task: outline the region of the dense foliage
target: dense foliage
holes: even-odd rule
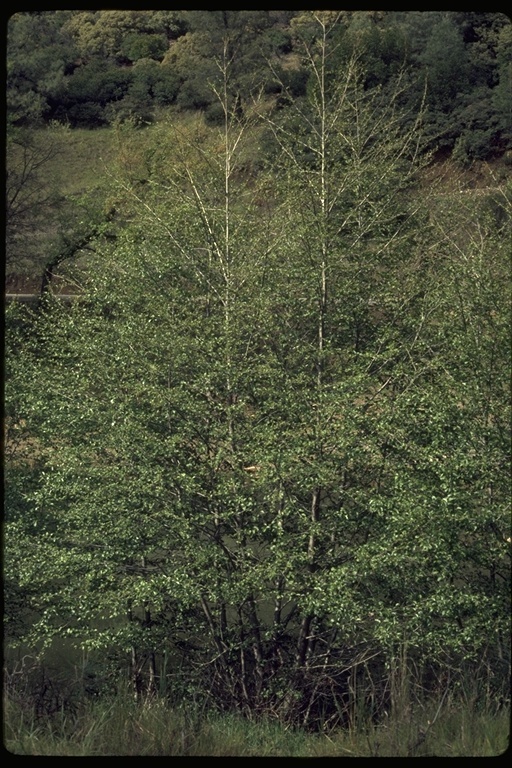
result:
[[[138,697],[157,693],[306,726],[350,722],[356,696],[376,718],[386,713],[410,678],[416,687],[409,697],[455,691],[469,673],[501,702],[508,696],[510,584],[509,505],[510,437],[510,187],[503,181],[481,196],[462,186],[446,197],[420,185],[430,139],[411,74],[395,63],[401,42],[391,30],[372,47],[378,18],[332,12],[293,14],[288,42],[307,75],[300,96],[277,68],[270,70],[283,100],[270,110],[264,98],[250,105],[243,95],[248,71],[233,58],[228,32],[242,19],[236,12],[217,12],[223,47],[212,86],[217,118],[206,125],[199,115],[186,132],[177,120],[161,121],[137,159],[131,151],[137,129],[130,123],[119,126],[122,148],[107,199],[115,214],[110,229],[89,227],[84,237],[94,245],[85,270],[72,272],[81,297],[68,306],[45,294],[34,313],[12,304],[7,311],[5,587],[7,640],[39,648],[63,638],[90,653],[97,694],[109,689],[127,669]],[[424,36],[452,35],[458,17],[422,17]],[[112,60],[127,49],[109,27]],[[264,28],[272,12],[255,12],[249,19]],[[67,11],[61,26],[71,30],[79,17]],[[245,57],[247,34],[243,24],[239,42]],[[189,30],[175,44],[197,33],[188,15]],[[434,62],[434,43],[420,50]],[[254,163],[255,136],[264,148]],[[445,100],[440,75],[435,99]],[[91,24],[104,16],[85,13]]]
[[[218,114],[215,97],[209,85],[219,76],[216,60],[222,57],[225,40],[229,57],[235,55],[231,82],[242,100],[250,99],[256,86],[276,95],[282,92],[283,77],[297,86],[291,91],[294,98],[303,93],[307,71],[301,64],[301,51],[294,31],[302,17],[299,11],[103,11],[43,11],[15,13],[9,20],[7,55],[7,96],[9,121],[18,126],[56,120],[72,126],[96,127],[129,117],[144,123],[153,120],[157,109],[173,104],[182,109],[201,110]],[[399,68],[408,66],[413,85],[407,98],[417,105],[426,86],[428,110],[424,118],[432,146],[455,152],[460,161],[489,157],[511,148],[511,98],[510,91],[511,43],[510,20],[502,13],[459,11],[342,11],[337,21],[338,66],[357,48],[365,63],[365,88],[387,87]]]

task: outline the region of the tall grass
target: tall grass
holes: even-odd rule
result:
[[[4,745],[9,752],[19,755],[62,756],[269,756],[308,757],[350,756],[359,757],[481,756],[496,756],[505,752],[509,744],[510,709],[495,711],[449,700],[433,702],[402,717],[396,716],[379,724],[359,721],[356,727],[315,734],[302,730],[287,729],[275,720],[249,721],[238,715],[211,713],[200,715],[190,710],[169,707],[164,700],[151,700],[139,706],[128,694],[120,694],[112,699],[86,702],[71,715],[62,710],[44,718],[27,709],[12,694],[6,694],[4,702]]]

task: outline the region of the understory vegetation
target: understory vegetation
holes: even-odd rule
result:
[[[504,753],[509,745],[510,712],[506,709],[475,707],[472,698],[443,701],[440,706],[421,706],[397,713],[379,724],[367,719],[365,712],[352,727],[313,733],[300,729],[286,728],[274,719],[247,720],[238,714],[222,714],[179,707],[171,708],[163,699],[153,700],[137,705],[129,695],[119,695],[111,699],[84,703],[70,713],[64,706],[52,715],[39,716],[17,697],[8,696],[4,702],[4,744],[10,752],[18,755],[61,756],[173,756],[271,757],[410,757],[433,756],[462,757],[492,757]]]

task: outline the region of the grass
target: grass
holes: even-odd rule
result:
[[[139,705],[127,697],[120,696],[110,701],[90,701],[71,717],[63,711],[44,719],[24,710],[19,701],[6,697],[4,705],[4,744],[8,751],[17,755],[62,756],[148,756],[329,757],[342,756],[365,757],[437,756],[490,757],[499,755],[506,751],[509,741],[510,712],[505,710],[495,713],[447,703],[418,711],[414,716],[378,724],[364,724],[355,729],[338,730],[319,734],[287,729],[276,721],[263,720],[249,721],[237,715],[206,714],[201,717],[180,708],[169,708],[162,699]]]
[[[110,126],[93,129],[70,128],[54,125],[46,131],[46,142],[50,134],[55,144],[56,153],[47,166],[48,176],[52,178],[61,194],[71,198],[97,188],[99,179],[105,176],[107,171],[123,151],[123,137],[119,135],[115,127]],[[195,113],[179,113],[169,110],[161,110],[160,121],[130,133],[130,151],[142,151],[152,135],[170,117],[173,121],[177,121],[184,131],[188,131],[201,121],[200,116]],[[33,133],[36,139],[38,135],[45,141],[45,131]],[[169,151],[172,156],[171,147]]]
[[[35,195],[30,201],[43,200],[50,193],[59,197],[59,205],[44,207],[43,214],[32,221],[9,259],[12,264],[9,271],[22,277],[34,277],[36,281],[30,290],[37,291],[47,254],[62,228],[62,221],[72,221],[76,211],[76,204],[82,195],[99,201],[105,198],[111,173],[116,176],[116,165],[135,174],[146,172],[144,156],[147,148],[153,142],[166,149],[166,156],[173,162],[173,141],[165,139],[168,119],[186,135],[193,135],[198,125],[204,125],[200,112],[182,112],[170,107],[159,111],[153,124],[127,134],[112,126],[94,129],[70,128],[55,123],[42,130],[28,130],[36,147],[35,153],[44,156],[51,146],[51,157],[37,170],[35,182]],[[461,186],[468,192],[482,192],[498,186],[510,177],[510,163],[501,159],[493,163],[477,163],[470,169],[460,170],[450,161],[435,165],[425,171],[424,185],[429,186],[435,183],[439,186],[437,199],[443,201],[448,193],[453,200],[459,200]],[[240,159],[246,168],[257,167],[260,157],[260,129],[253,128]],[[7,167],[20,170],[22,164],[20,147],[8,147]],[[214,137],[219,128],[205,128]],[[481,186],[485,189],[471,189]]]
[[[112,129],[107,128],[92,130],[55,128],[55,139],[58,149],[50,170],[59,188],[61,194],[71,196],[82,193],[97,186],[98,178],[105,173],[105,168],[114,158],[114,135]]]

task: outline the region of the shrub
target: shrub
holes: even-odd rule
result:
[[[143,59],[162,60],[168,48],[168,43],[164,34],[142,34],[134,32],[127,35],[124,40],[121,49],[122,54],[130,61],[134,62]]]
[[[154,118],[151,101],[147,96],[144,98],[138,98],[133,94],[130,93],[120,101],[112,103],[105,108],[105,116],[109,123],[130,121],[135,127],[140,127],[145,124],[153,122]]]
[[[308,79],[308,75],[307,71],[303,69],[291,70],[285,70],[281,68],[276,69],[275,77],[268,80],[265,85],[265,92],[269,94],[281,94],[278,106],[282,106],[286,103],[290,102],[291,99],[300,97],[306,94]]]
[[[292,42],[291,35],[279,29],[273,28],[266,32],[265,36],[265,40],[269,45],[274,53],[285,54],[292,52]]]
[[[68,103],[96,102],[104,105],[112,101],[120,99],[125,95],[132,80],[132,72],[128,70],[114,66],[105,66],[104,62],[98,61],[93,61],[76,69],[70,77],[66,79],[66,90],[63,96]]]
[[[172,71],[170,67],[163,67],[160,71],[159,79],[154,83],[153,90],[154,99],[158,105],[166,105],[175,102],[180,88],[181,82],[180,78]]]
[[[209,125],[219,125],[223,124],[225,116],[224,110],[221,104],[213,103],[208,106],[204,114],[204,118],[205,122]]]
[[[62,111],[56,119],[67,120],[72,127],[94,127],[104,125],[107,121],[107,117],[103,108],[100,104],[93,102],[75,103],[67,109]]]
[[[145,88],[146,92],[158,105],[166,105],[175,101],[177,95],[182,81],[171,66],[163,65],[151,59],[142,59],[133,66],[133,83],[130,87],[130,93],[136,88],[140,89]]]
[[[182,109],[205,109],[212,104],[212,95],[207,83],[197,78],[190,78],[184,82],[179,91],[176,100],[176,104]]]

